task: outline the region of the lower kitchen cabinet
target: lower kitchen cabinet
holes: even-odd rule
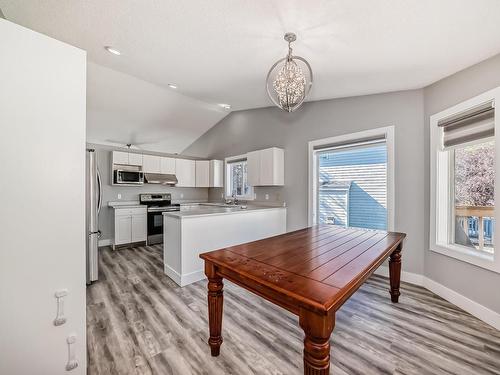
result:
[[[114,246],[138,242],[146,241],[147,237],[147,211],[146,207],[139,207],[135,208],[114,208],[114,229],[115,233],[114,238]]]

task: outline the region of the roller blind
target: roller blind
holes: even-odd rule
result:
[[[494,136],[494,102],[490,101],[449,117],[442,119],[438,121],[438,126],[443,129],[443,147],[445,148],[472,141]]]

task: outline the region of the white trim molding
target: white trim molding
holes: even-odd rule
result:
[[[423,287],[479,319],[497,329],[500,330],[500,314],[482,305],[435,281],[425,276],[418,274],[405,271],[401,271],[401,281]],[[389,270],[387,266],[380,266],[374,273],[378,275],[389,277]]]
[[[500,86],[445,110],[430,116],[430,205],[429,250],[496,272],[500,273],[500,243],[497,235],[494,240],[494,247],[496,251],[492,254],[477,251],[452,243],[454,222],[454,217],[450,201],[450,193],[453,189],[450,173],[450,154],[442,149],[442,131],[438,126],[439,120],[465,111],[489,101],[500,103]],[[495,164],[495,187],[500,186],[500,163],[497,156]],[[500,134],[500,113],[495,106],[495,134]],[[495,142],[495,154],[500,156],[500,142]],[[495,201],[500,202],[500,189],[495,188]],[[495,222],[500,223],[500,210],[495,210]]]
[[[390,231],[394,230],[395,216],[395,189],[394,185],[395,175],[395,165],[394,126],[389,126],[336,136],[327,138],[310,141],[308,145],[308,225],[311,226],[315,224],[316,191],[317,187],[316,185],[318,169],[315,153],[316,149],[336,144],[348,143],[378,137],[385,138],[387,150],[387,229]]]

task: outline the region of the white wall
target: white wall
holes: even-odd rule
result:
[[[71,374],[86,374],[85,305],[85,199],[84,193],[85,163],[85,128],[86,56],[85,52],[7,21],[0,19],[0,43],[2,50],[0,61],[0,162],[2,169],[0,190],[0,373],[12,375],[39,374],[64,374],[67,357],[66,337],[74,332],[77,336],[76,353],[80,365]],[[56,328],[52,323],[56,315],[55,290],[67,288],[69,292],[65,305],[67,323]]]

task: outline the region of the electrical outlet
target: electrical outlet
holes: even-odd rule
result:
[[[221,197],[223,200],[224,196],[224,193],[221,193]]]
[[[119,199],[119,201],[122,197],[122,196],[119,192],[117,195],[117,199]]]
[[[183,199],[184,198],[184,194],[182,192],[180,195],[180,199]]]
[[[265,194],[265,200],[269,200],[269,194]]]

